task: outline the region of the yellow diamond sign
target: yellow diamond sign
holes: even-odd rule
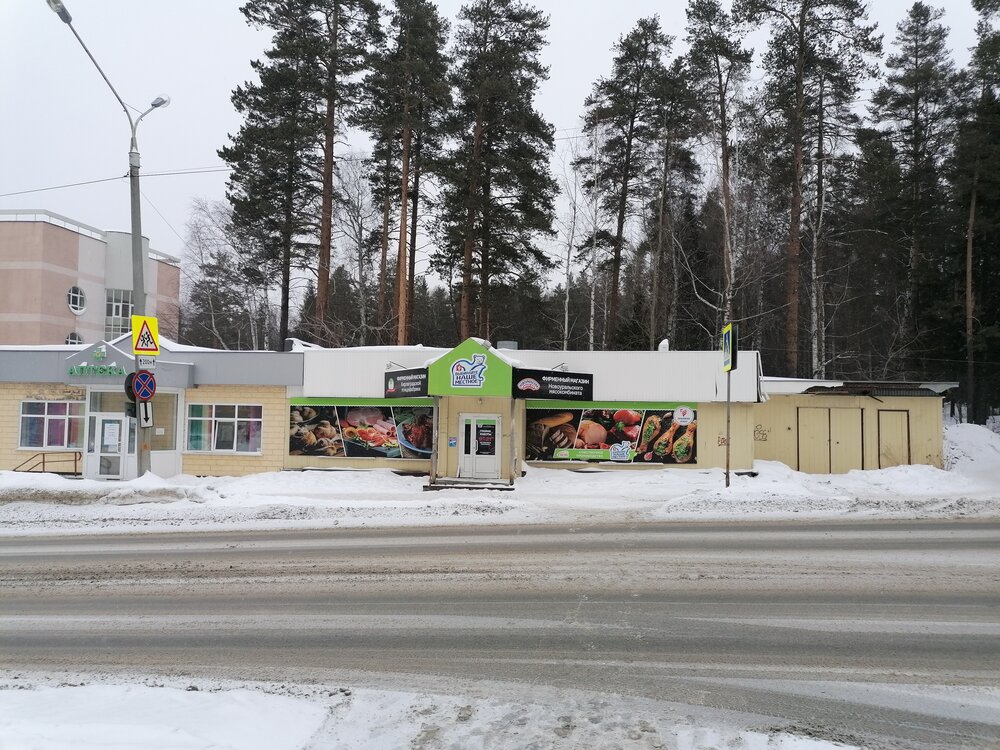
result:
[[[132,346],[134,354],[148,356],[158,356],[160,353],[157,318],[133,315],[131,319],[132,325]]]

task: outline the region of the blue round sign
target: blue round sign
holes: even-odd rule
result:
[[[136,373],[132,383],[132,389],[135,395],[136,400],[141,401],[148,401],[152,399],[156,391],[156,382],[153,373],[146,370],[139,370]]]

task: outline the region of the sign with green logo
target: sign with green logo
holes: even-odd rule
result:
[[[471,337],[448,353],[431,363],[428,368],[429,395],[438,396],[488,396],[511,397],[512,369],[509,363],[495,354],[489,346]]]

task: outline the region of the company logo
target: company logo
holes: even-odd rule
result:
[[[481,388],[485,382],[485,372],[487,367],[485,354],[474,354],[471,361],[460,358],[451,365],[451,386],[455,388]]]
[[[620,443],[611,445],[609,448],[609,457],[611,461],[631,461],[631,443],[627,441],[623,441]]]
[[[82,365],[72,366],[67,369],[70,376],[126,376],[125,369],[114,362],[109,365]]]
[[[525,377],[517,383],[517,388],[522,391],[538,391],[542,388],[540,384],[535,378]]]
[[[386,392],[390,393],[395,392],[396,388],[395,387],[395,382],[394,378],[389,378],[387,384]]]
[[[93,360],[97,361],[101,361],[105,359],[107,355],[106,346],[103,345],[93,350],[92,355]]]
[[[675,409],[673,419],[678,425],[685,426],[689,425],[694,419],[694,412],[689,406],[680,406]]]

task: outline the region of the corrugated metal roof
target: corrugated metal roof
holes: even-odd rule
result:
[[[848,382],[835,386],[827,386],[819,385],[808,388],[803,393],[810,394],[860,396],[887,397],[940,397],[939,393],[930,388],[924,387],[920,384],[901,382],[897,383],[889,382]]]

